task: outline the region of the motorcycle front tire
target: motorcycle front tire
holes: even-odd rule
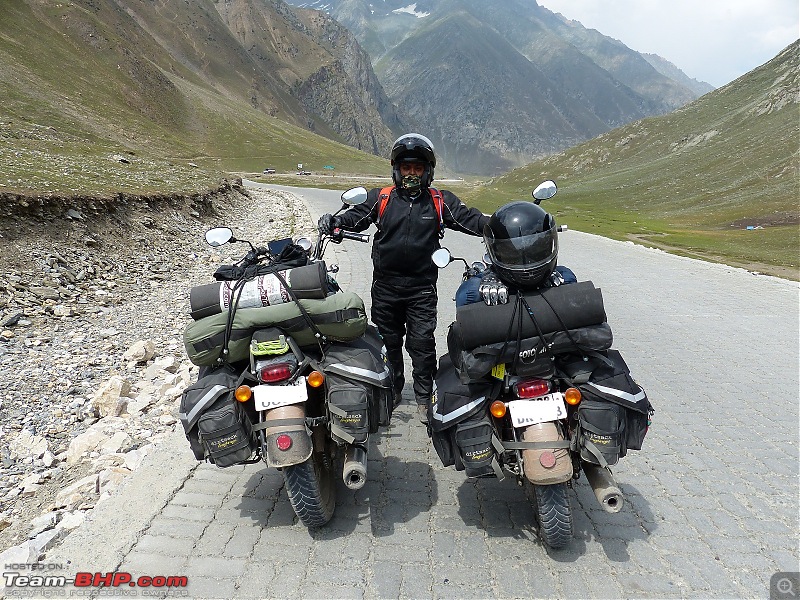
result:
[[[332,517],[335,507],[336,485],[332,468],[324,465],[319,453],[315,452],[307,460],[296,465],[283,467],[282,471],[289,500],[301,523],[307,527],[311,528],[324,526]]]
[[[562,548],[569,544],[573,537],[573,525],[569,495],[569,490],[566,482],[549,485],[538,485],[532,484],[537,520],[539,524],[539,536],[545,545],[554,549]]]

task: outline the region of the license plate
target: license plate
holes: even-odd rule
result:
[[[514,427],[523,427],[549,421],[553,421],[566,418],[567,414],[565,404],[561,393],[548,394],[548,395],[536,398],[521,400],[515,400],[508,403],[508,407],[512,422]]]
[[[294,384],[281,386],[273,385],[260,385],[253,388],[254,401],[256,410],[268,410],[283,406],[305,402],[308,398],[305,377],[300,376]]]

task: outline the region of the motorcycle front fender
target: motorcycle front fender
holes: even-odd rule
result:
[[[270,467],[280,468],[302,463],[311,457],[313,446],[310,433],[304,423],[276,425],[270,426],[270,421],[274,422],[291,419],[305,421],[305,407],[302,403],[273,409],[266,412],[265,421],[266,453],[264,457],[266,464]],[[288,436],[291,442],[287,444],[284,436]]]

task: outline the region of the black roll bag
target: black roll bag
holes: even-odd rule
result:
[[[536,323],[527,314],[520,320],[515,313],[517,309],[517,296],[510,296],[507,304],[488,306],[482,301],[461,306],[456,310],[456,322],[460,327],[461,346],[466,350],[512,339],[523,339],[558,331],[576,329],[607,322],[601,290],[589,281],[554,287],[522,295],[533,313]]]
[[[506,364],[509,372],[514,375],[547,378],[552,376],[554,372],[552,356],[579,351],[588,352],[608,350],[613,342],[613,334],[607,322],[565,331],[556,331],[533,337],[487,344],[471,349],[466,348],[463,339],[461,323],[453,322],[449,328],[447,337],[448,353],[460,380],[464,383],[478,380],[489,374],[496,365]]]

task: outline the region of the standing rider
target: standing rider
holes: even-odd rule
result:
[[[417,133],[408,133],[398,138],[391,148],[391,159],[393,187],[369,190],[367,202],[351,208],[339,216],[323,215],[319,221],[320,230],[326,233],[338,228],[359,232],[364,230],[374,223],[377,227],[372,248],[373,273],[371,318],[383,338],[394,375],[395,404],[399,403],[405,380],[402,350],[404,336],[406,349],[411,359],[414,394],[420,421],[427,422],[427,406],[432,395],[433,378],[436,368],[435,332],[437,321],[437,283],[438,270],[431,260],[432,253],[438,249],[446,227],[479,237],[489,218],[476,209],[467,207],[452,191],[431,189],[436,161],[433,145],[429,139]]]

